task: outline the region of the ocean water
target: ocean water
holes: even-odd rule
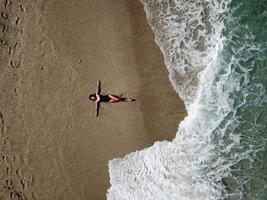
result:
[[[144,199],[173,200],[267,200],[267,96],[266,92],[267,86],[267,0],[151,0],[142,0],[147,16],[148,22],[155,34],[155,39],[163,54],[171,83],[185,103],[188,115],[179,125],[176,136],[172,142],[163,141],[141,151],[134,152],[122,158],[113,159],[109,163],[109,167],[111,186],[107,193],[107,200],[140,200]]]

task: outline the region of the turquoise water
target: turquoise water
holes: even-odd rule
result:
[[[267,0],[212,0],[208,1],[200,0],[142,0],[147,16],[148,22],[155,34],[155,40],[163,53],[170,80],[174,89],[184,101],[188,115],[180,124],[176,136],[172,142],[157,142],[149,148],[129,154],[124,158],[115,159],[109,162],[109,169],[112,185],[107,194],[108,199],[161,200],[171,199],[192,200],[267,200],[267,194],[267,66]]]
[[[214,142],[217,146],[218,156],[224,159],[224,164],[229,166],[228,176],[222,177],[222,181],[228,192],[224,195],[226,199],[262,200],[267,199],[267,149],[266,145],[267,137],[267,98],[266,94],[267,82],[267,1],[263,0],[248,1],[233,1],[229,4],[230,9],[227,13],[223,35],[225,37],[224,48],[220,56],[221,69],[217,76],[219,77],[227,73],[228,80],[224,85],[227,89],[227,82],[237,81],[238,85],[235,89],[229,93],[229,100],[233,101],[233,105],[232,112],[229,112],[222,122],[214,132],[213,135]],[[238,143],[233,142],[233,137],[239,137]],[[233,145],[228,151],[224,151],[228,145]]]

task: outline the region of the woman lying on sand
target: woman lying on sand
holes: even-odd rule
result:
[[[91,94],[89,95],[89,99],[96,102],[96,116],[100,115],[99,114],[100,103],[103,102],[113,103],[122,102],[129,102],[134,101],[136,100],[128,97],[123,97],[115,95],[110,94],[102,95],[101,94],[101,84],[100,79],[97,83],[97,89],[95,94]]]

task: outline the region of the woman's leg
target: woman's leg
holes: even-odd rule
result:
[[[112,95],[108,94],[108,95],[110,98],[109,102],[112,103],[116,103],[120,101],[120,97],[116,95]]]
[[[134,100],[128,97],[124,97],[126,98],[123,97],[119,99],[121,100],[120,101],[126,102],[130,102]]]
[[[120,97],[116,95],[107,95],[111,98],[110,102],[112,103],[121,102],[126,102],[135,101],[135,99],[132,99],[128,97],[124,98],[126,97]]]

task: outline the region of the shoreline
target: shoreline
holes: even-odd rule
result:
[[[54,199],[58,198],[69,199],[105,199],[107,190],[109,186],[108,161],[117,157],[122,157],[129,153],[151,146],[155,141],[164,140],[171,140],[175,136],[179,123],[186,115],[183,103],[175,92],[168,79],[168,73],[163,61],[163,56],[154,41],[154,36],[147,22],[141,2],[117,0],[112,2],[108,1],[89,1],[83,0],[76,2],[60,0],[43,3],[36,2],[24,3],[25,23],[21,24],[23,30],[21,38],[21,65],[18,73],[18,86],[14,98],[17,109],[0,111],[5,122],[10,115],[14,116],[14,123],[7,124],[8,150],[16,154],[16,160],[10,159],[9,169],[13,174],[1,175],[11,177],[15,189],[29,199]],[[94,104],[88,100],[89,93],[95,91],[96,82],[99,78],[102,82],[102,91],[137,98],[137,102],[116,104],[103,104],[98,119],[94,115]],[[6,103],[11,97],[7,95],[1,102],[7,109],[11,106]],[[10,199],[10,193],[1,190],[0,195]],[[21,187],[17,186],[22,181],[16,178],[17,171],[23,179]],[[11,85],[5,87],[7,93],[15,88]],[[14,72],[10,69],[4,72],[10,74]]]
[[[127,8],[131,16],[131,22],[133,33],[133,43],[134,53],[137,61],[137,65],[136,67],[139,72],[140,80],[141,83],[139,88],[140,92],[141,106],[141,111],[143,112],[146,132],[152,137],[153,144],[156,141],[166,140],[170,141],[175,137],[180,121],[182,121],[186,115],[186,111],[183,102],[173,88],[169,79],[168,78],[168,71],[165,65],[163,56],[159,48],[155,42],[154,35],[146,19],[145,12],[141,2],[136,3],[129,1],[127,3]]]

